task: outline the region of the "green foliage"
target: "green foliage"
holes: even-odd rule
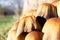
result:
[[[12,25],[15,21],[13,18],[13,16],[8,16],[0,18],[0,40],[6,40],[9,29],[13,26]]]

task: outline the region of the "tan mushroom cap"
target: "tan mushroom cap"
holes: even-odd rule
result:
[[[43,34],[42,32],[32,31],[34,32],[32,32],[28,34],[27,35],[25,38],[25,40],[42,40]]]

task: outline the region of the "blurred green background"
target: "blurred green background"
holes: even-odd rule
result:
[[[6,40],[7,36],[8,36],[8,32],[11,28],[15,21],[19,18],[22,11],[22,0],[0,0],[0,40]]]
[[[15,21],[19,19],[18,18],[20,17],[21,12],[18,10],[16,8],[14,12],[10,11],[9,13],[8,9],[3,8],[3,9],[0,13],[0,40],[6,40],[7,36],[8,36],[8,32],[11,28]],[[17,8],[18,8],[18,7],[17,6]]]
[[[14,19],[12,15],[8,15],[10,16],[1,16],[0,19],[0,40],[6,40],[9,29],[13,26],[11,25],[17,20],[15,19]]]

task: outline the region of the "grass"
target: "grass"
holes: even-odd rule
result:
[[[12,25],[16,20],[12,18],[14,17],[10,16],[6,16],[4,17],[0,17],[0,40],[6,40],[9,29],[13,26]]]

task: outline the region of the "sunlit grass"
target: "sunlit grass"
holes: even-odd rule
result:
[[[7,16],[5,17],[1,17],[0,20],[0,40],[5,40],[7,36],[9,29],[13,26],[11,25],[15,22],[15,18],[14,20],[12,16]]]

